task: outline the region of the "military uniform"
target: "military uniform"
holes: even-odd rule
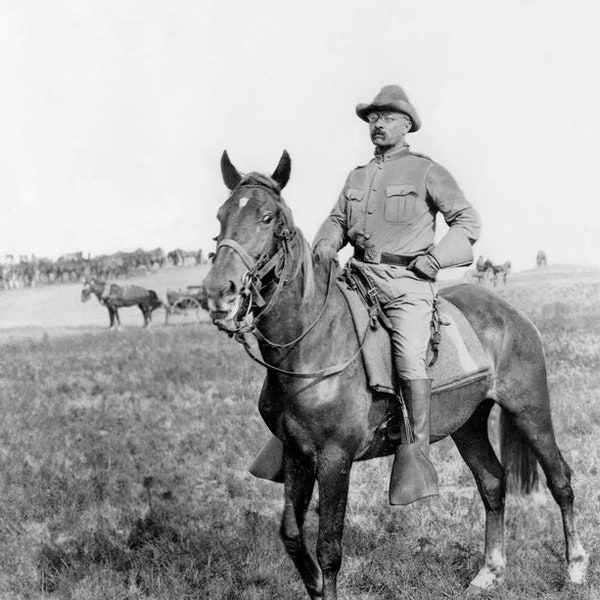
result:
[[[405,380],[426,378],[425,359],[430,333],[429,328],[434,298],[437,292],[437,285],[434,281],[426,280],[404,266],[386,263],[387,255],[411,258],[427,253],[433,256],[442,267],[469,264],[472,260],[471,244],[477,239],[480,229],[479,217],[449,173],[442,167],[427,157],[413,153],[406,147],[383,155],[377,154],[367,165],[355,168],[349,175],[335,206],[315,237],[315,245],[324,238],[338,250],[350,242],[355,248],[355,261],[366,271],[376,285],[382,305],[394,328],[392,339],[398,375]],[[438,246],[434,245],[437,212],[442,214],[450,230]]]

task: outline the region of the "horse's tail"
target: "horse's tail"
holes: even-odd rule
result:
[[[502,463],[506,473],[506,488],[508,492],[517,495],[526,495],[536,490],[539,484],[539,480],[536,457],[531,446],[516,427],[511,416],[503,409],[500,414],[500,450]]]

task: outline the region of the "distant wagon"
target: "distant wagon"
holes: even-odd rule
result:
[[[183,289],[171,290],[167,290],[166,294],[167,302],[165,320],[165,324],[172,324],[176,325],[189,324],[196,324],[200,322],[203,308],[202,285],[190,285]]]

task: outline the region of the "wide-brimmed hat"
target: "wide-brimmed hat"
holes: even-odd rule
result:
[[[421,121],[414,107],[410,102],[404,90],[399,85],[389,85],[383,87],[370,104],[361,103],[356,106],[356,113],[363,121],[368,121],[368,115],[372,112],[377,112],[386,110],[403,113],[409,116],[412,122],[411,132],[417,131],[421,125]]]

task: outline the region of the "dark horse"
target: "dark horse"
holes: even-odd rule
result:
[[[120,328],[121,324],[117,308],[134,306],[138,306],[142,312],[144,321],[142,326],[147,327],[151,321],[153,311],[158,308],[164,305],[154,290],[148,290],[140,286],[132,285],[126,285],[122,286],[92,279],[90,280],[85,280],[81,296],[82,303],[88,301],[91,294],[96,295],[98,301],[108,309],[111,329],[115,327]]]
[[[262,357],[253,356],[268,368],[259,403],[259,411],[270,429],[283,444],[285,506],[279,533],[312,599],[336,600],[336,584],[342,556],[342,537],[352,462],[393,454],[398,443],[385,434],[380,425],[397,412],[398,401],[392,396],[374,393],[369,389],[349,309],[334,280],[338,264],[313,264],[310,250],[280,193],[290,177],[291,163],[286,151],[272,176],[239,173],[224,152],[221,165],[223,178],[231,193],[218,212],[220,230],[214,263],[203,284],[208,306],[215,324],[244,341],[247,331],[256,334]],[[460,285],[444,289],[442,294],[460,308],[475,329],[494,363],[490,379],[435,394],[432,400],[431,442],[451,436],[474,476],[485,507],[486,521],[484,564],[471,583],[476,588],[488,588],[501,581],[506,571],[503,530],[506,474],[489,441],[487,427],[489,411],[496,402],[502,409],[501,423],[505,465],[519,481],[532,483],[538,459],[563,518],[569,581],[580,584],[585,580],[588,557],[580,542],[574,523],[571,471],[557,447],[551,420],[544,357],[540,336],[533,324],[501,298],[478,286]],[[316,480],[319,493],[319,518],[316,562],[304,541],[304,522]]]

